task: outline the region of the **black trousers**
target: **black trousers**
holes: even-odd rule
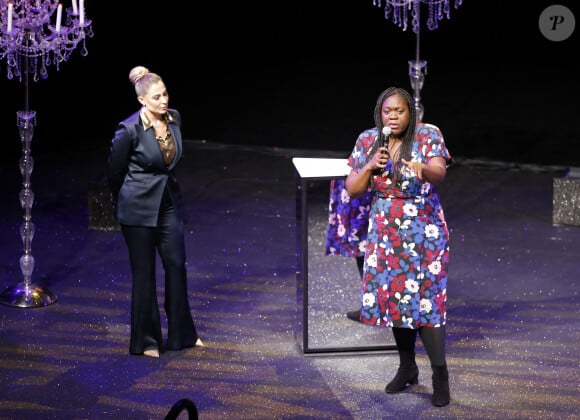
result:
[[[147,349],[156,348],[162,351],[163,347],[162,331],[156,284],[156,252],[158,252],[164,268],[165,279],[164,307],[167,318],[167,329],[168,333],[166,350],[177,350],[194,346],[198,336],[191,314],[187,292],[186,260],[183,222],[172,203],[167,191],[161,203],[157,227],[149,227],[120,225],[128,248],[132,278],[130,354],[141,354]]]

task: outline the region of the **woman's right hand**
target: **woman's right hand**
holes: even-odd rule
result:
[[[380,169],[384,169],[386,167],[389,157],[388,151],[386,147],[382,146],[377,149],[377,150],[371,159],[367,164],[370,170]]]

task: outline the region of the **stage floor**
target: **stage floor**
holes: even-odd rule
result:
[[[302,307],[298,304],[296,241],[296,176],[291,157],[346,157],[335,153],[246,147],[186,141],[186,153],[179,173],[186,205],[189,293],[195,322],[206,347],[163,353],[160,360],[128,355],[130,282],[126,249],[119,231],[89,229],[88,192],[102,180],[106,150],[75,156],[37,156],[31,181],[35,199],[31,217],[37,229],[31,246],[36,265],[32,282],[57,295],[55,303],[35,309],[0,305],[0,419],[95,419],[111,418],[162,419],[176,402],[186,397],[196,404],[200,419],[375,419],[398,418],[429,419],[570,419],[580,417],[578,344],[580,340],[580,265],[579,260],[580,226],[553,226],[553,179],[562,175],[562,168],[523,167],[504,163],[460,160],[449,169],[446,183],[440,190],[451,232],[451,259],[448,289],[448,334],[447,349],[452,401],[446,408],[432,407],[430,369],[422,344],[418,341],[419,384],[399,394],[387,395],[383,388],[395,373],[399,359],[394,352],[304,355],[300,343]],[[2,162],[2,208],[0,212],[0,291],[22,282],[19,265],[23,247],[19,231],[23,216],[18,197],[22,184],[17,162]],[[342,301],[334,301],[318,328],[340,341],[354,330],[391,340],[391,330],[358,325],[344,316],[345,311],[355,309],[358,293],[354,261],[352,275],[343,285]],[[344,274],[346,261],[338,261],[327,268]],[[331,275],[326,281],[337,287]],[[160,291],[162,270],[158,267]]]

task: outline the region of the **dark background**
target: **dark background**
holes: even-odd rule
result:
[[[32,150],[34,155],[57,153],[67,156],[74,151],[106,153],[117,122],[139,108],[127,76],[134,65],[144,65],[163,76],[170,93],[172,107],[178,108],[184,116],[183,134],[186,139],[233,144],[350,152],[358,133],[373,125],[372,114],[377,95],[392,84],[410,89],[407,61],[415,58],[416,35],[409,29],[405,31],[383,17],[383,10],[370,0],[354,0],[346,2],[294,1],[127,2],[86,0],[87,17],[93,22],[94,37],[87,39],[88,56],[82,57],[80,45],[67,63],[63,63],[58,71],[52,66],[47,79],[29,83],[30,108],[38,112]],[[428,31],[423,21],[420,34],[421,56],[429,65],[422,94],[426,121],[440,126],[452,155],[456,156],[548,165],[578,165],[579,137],[578,123],[578,29],[566,41],[556,42],[544,38],[537,24],[542,10],[555,3],[547,1],[497,2],[465,0],[459,8],[451,10],[451,19],[440,20],[438,30]],[[24,108],[24,83],[6,78],[6,62],[0,62],[0,86],[4,96],[0,111],[6,159],[18,159],[21,147],[16,126],[16,111]],[[571,1],[557,1],[571,10],[578,19],[576,4]],[[423,19],[427,9],[422,7]]]

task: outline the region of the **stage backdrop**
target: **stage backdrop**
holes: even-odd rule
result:
[[[117,121],[139,108],[127,76],[132,66],[142,64],[163,75],[170,92],[172,105],[182,110],[185,138],[220,143],[342,151],[348,155],[359,132],[371,126],[375,99],[383,89],[394,84],[410,89],[407,61],[415,57],[415,33],[404,31],[383,17],[383,9],[373,6],[372,0],[353,0],[345,3],[300,1],[286,2],[197,2],[185,8],[178,2],[137,3],[85,0],[88,17],[93,20],[94,37],[87,40],[88,56],[82,57],[77,50],[58,72],[51,67],[48,78],[30,85],[30,108],[37,111],[37,123],[32,149],[35,157],[47,153],[67,154],[72,148],[105,153]],[[422,94],[426,120],[441,127],[451,152],[457,156],[546,165],[578,165],[580,135],[576,121],[580,91],[577,75],[578,30],[562,42],[549,41],[541,32],[538,24],[541,11],[554,3],[546,1],[502,2],[464,0],[460,8],[451,10],[451,19],[441,21],[436,31],[421,31],[421,57],[429,62]],[[5,151],[1,162],[18,160],[21,146],[16,126],[16,112],[23,108],[23,84],[6,78],[5,63],[0,61],[0,84],[3,94],[0,111]],[[558,1],[576,14],[579,8],[573,1]]]

